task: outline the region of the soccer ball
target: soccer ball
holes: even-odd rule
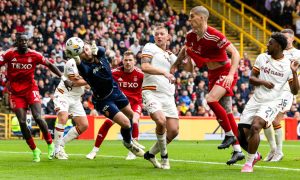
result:
[[[66,48],[67,54],[73,57],[76,56],[80,55],[83,52],[84,44],[83,40],[77,37],[71,37],[73,38],[69,38],[66,43]]]

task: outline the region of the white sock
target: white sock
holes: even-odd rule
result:
[[[92,151],[97,153],[99,150],[99,148],[97,147],[93,147],[93,150]]]
[[[159,146],[157,141],[151,148],[150,147],[149,153],[155,155],[160,152]]]
[[[54,134],[54,139],[55,149],[59,149],[58,148],[61,143],[63,139],[64,129],[64,125],[59,123],[57,123],[55,127]],[[55,129],[57,128],[60,130]]]
[[[226,132],[225,133],[226,136],[234,136],[233,132],[232,131],[231,129],[230,131]]]
[[[162,135],[155,134],[157,135],[158,143],[161,154],[161,156],[163,156],[167,155],[167,143],[166,136],[166,132]]]
[[[251,166],[252,166],[253,160],[254,162],[255,154],[257,153],[253,154],[249,154],[248,152],[248,155],[246,159],[246,164],[247,164]]]
[[[242,150],[241,151],[241,146],[238,144],[234,145],[233,146],[233,150],[237,152],[241,152]]]
[[[276,148],[275,138],[273,132],[272,133],[272,128],[270,127],[266,129],[264,129],[264,133],[270,146],[271,150],[271,151],[275,152]]]
[[[73,127],[69,130],[69,131],[64,137],[61,145],[63,146],[67,143],[79,136],[78,132],[77,131],[75,126]]]
[[[277,152],[282,153],[283,138],[282,128],[278,128],[280,129],[276,129],[275,132],[275,138],[277,147],[276,151],[277,149]]]

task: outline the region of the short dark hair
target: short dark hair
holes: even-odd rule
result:
[[[125,51],[123,55],[126,56],[133,55],[134,57],[134,53],[132,51],[128,50],[126,51]]]
[[[283,34],[279,32],[274,32],[276,33],[272,33],[271,38],[274,39],[281,47],[283,51],[287,46],[287,39]]]

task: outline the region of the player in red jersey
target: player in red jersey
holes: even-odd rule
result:
[[[39,91],[38,87],[34,79],[34,73],[35,69],[38,64],[42,64],[46,66],[54,73],[61,78],[61,74],[59,70],[39,53],[35,51],[28,48],[28,39],[26,34],[19,33],[17,36],[16,48],[12,48],[8,50],[0,56],[0,66],[7,64],[7,74],[9,85],[9,90],[11,94],[11,100],[14,112],[15,112],[19,122],[22,134],[28,145],[33,152],[33,162],[40,162],[40,157],[41,151],[36,146],[29,130],[26,123],[26,114],[28,106],[30,107],[33,117],[36,122],[40,128],[46,141],[48,145],[48,158],[52,159],[54,149],[54,145],[52,142],[51,134],[48,131],[48,127],[45,121],[41,117],[41,105]],[[65,80],[66,87],[71,88],[72,84],[70,81]]]
[[[127,51],[124,53],[123,64],[125,65],[112,70],[112,74],[114,79],[118,84],[123,93],[125,94],[129,101],[132,109],[134,112],[133,118],[132,133],[133,143],[143,149],[146,148],[138,143],[137,143],[139,132],[138,124],[142,109],[142,94],[141,96],[142,88],[142,84],[144,76],[143,72],[139,68],[135,67],[136,59],[135,61],[134,55],[132,51]],[[106,119],[102,126],[100,127],[95,143],[93,150],[85,157],[91,160],[95,158],[100,146],[105,138],[110,128],[114,123],[111,119]],[[137,158],[133,153],[129,152],[126,158],[127,160],[131,160]]]
[[[215,114],[219,123],[225,132],[225,139],[218,147],[218,149],[223,149],[228,148],[232,143],[234,151],[231,159],[226,164],[233,164],[239,160],[244,159],[244,155],[241,150],[241,148],[236,138],[238,135],[238,131],[236,122],[232,113],[232,101],[231,97],[233,93],[232,89],[235,85],[237,81],[237,69],[240,58],[240,56],[236,48],[228,41],[224,35],[212,27],[208,26],[207,22],[209,15],[208,10],[202,6],[196,6],[191,10],[189,20],[193,29],[186,35],[186,44],[179,53],[177,61],[173,66],[171,72],[174,72],[177,67],[187,58],[189,60],[184,64],[189,68],[188,70],[192,71],[193,63],[200,68],[204,65],[208,66],[209,89],[209,93],[206,100],[208,104]],[[227,51],[231,56],[231,63],[226,53]]]

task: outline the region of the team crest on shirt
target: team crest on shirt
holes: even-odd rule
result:
[[[12,62],[16,62],[17,60],[18,59],[14,58],[13,57]]]
[[[135,81],[137,81],[137,76],[134,76],[133,79]]]
[[[30,56],[28,59],[29,64],[30,63],[32,62],[32,58]]]

